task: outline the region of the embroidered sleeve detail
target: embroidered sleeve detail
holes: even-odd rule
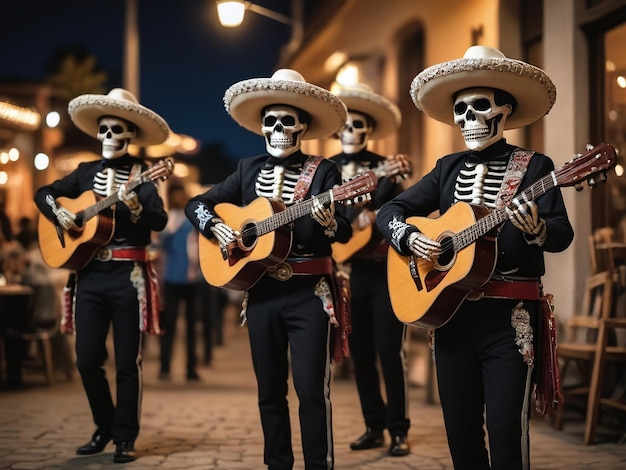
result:
[[[398,216],[394,216],[392,220],[388,223],[388,227],[391,232],[391,238],[390,242],[398,251],[402,252],[403,248],[400,242],[403,240],[410,225],[400,220]]]
[[[205,206],[204,204],[199,204],[195,211],[196,216],[198,221],[198,226],[200,230],[204,231],[206,225],[214,216]]]

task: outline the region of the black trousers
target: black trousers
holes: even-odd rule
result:
[[[328,470],[333,468],[334,462],[330,392],[331,369],[330,364],[330,323],[321,301],[313,292],[320,276],[295,276],[284,282],[265,277],[250,290],[247,311],[247,320],[253,364],[258,384],[259,407],[264,436],[264,460],[270,470],[285,470],[293,468],[294,461],[287,396],[288,390],[289,360],[295,389],[299,400],[299,417],[305,466],[305,470]]]
[[[529,369],[516,345],[516,330],[512,325],[512,310],[519,304],[517,300],[483,299],[475,302],[465,301],[449,322],[435,331],[435,352],[438,384],[449,446],[455,470],[522,470],[529,458],[528,450],[529,440],[528,428],[529,410],[528,398],[530,377]],[[538,305],[534,302],[524,302],[523,307],[530,315],[530,327],[534,325]],[[489,454],[486,448],[484,427],[485,419],[489,437]]]
[[[111,433],[115,443],[135,440],[139,431],[139,420],[142,391],[141,376],[142,359],[141,352],[142,335],[140,330],[138,293],[131,280],[131,274],[134,262],[118,261],[103,262],[91,261],[77,276],[75,315],[77,365],[90,406],[94,421],[98,429]],[[117,398],[114,404],[103,364],[107,358],[106,339],[111,325],[112,329],[115,357]]]
[[[165,307],[162,313],[161,324],[164,330],[164,334],[160,338],[160,370],[165,373],[169,373],[174,339],[176,334],[176,326],[180,305],[184,305],[184,311],[186,327],[186,364],[187,374],[195,373],[197,364],[196,345],[196,327],[200,285],[196,284],[175,284],[166,282],[164,285],[164,295]]]
[[[388,292],[386,263],[382,261],[372,261],[354,260],[352,264],[351,277],[351,306],[352,332],[349,338],[350,350],[362,411],[366,426],[375,430],[382,430],[387,428],[392,436],[406,436],[410,425],[407,396],[408,384],[405,350],[406,325],[398,320],[394,315]],[[387,400],[383,400],[378,369],[378,359],[382,372]]]

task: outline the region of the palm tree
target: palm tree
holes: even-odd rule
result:
[[[106,90],[105,85],[109,78],[108,73],[102,70],[98,65],[96,57],[88,52],[82,47],[71,46],[57,51],[53,57],[49,62],[47,68],[47,82],[53,87],[53,95],[61,99],[69,100],[79,95],[91,93],[98,94],[103,94]]]

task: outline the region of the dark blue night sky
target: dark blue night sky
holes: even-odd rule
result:
[[[207,145],[220,145],[227,158],[235,160],[265,151],[262,138],[240,127],[224,110],[222,96],[229,86],[243,79],[271,76],[280,54],[280,48],[289,41],[290,27],[252,12],[247,12],[243,25],[238,28],[223,28],[218,21],[214,0],[138,0],[140,47],[140,102],[163,116],[175,132],[190,135]],[[79,45],[97,58],[99,66],[109,74],[108,89],[122,86],[123,69],[125,0],[62,0],[58,1],[18,0],[1,2],[0,13],[3,23],[0,33],[0,79],[12,78],[33,81],[45,81],[46,65],[60,48]],[[286,0],[254,0],[258,4],[285,14],[290,14],[290,2]]]

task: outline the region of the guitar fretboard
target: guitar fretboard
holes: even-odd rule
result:
[[[94,204],[90,206],[80,213],[82,217],[83,223],[89,220],[98,214],[106,208],[111,206],[119,201],[119,197],[117,193],[115,193],[105,198],[100,200]],[[133,180],[129,184],[129,191],[132,190],[144,182],[149,181],[149,178],[147,178],[142,174]]]
[[[260,237],[292,222],[299,218],[304,216],[311,212],[311,207],[313,202],[313,198],[308,200],[299,202],[290,206],[283,211],[281,211],[261,221],[257,225],[257,232]],[[318,200],[323,204],[329,203],[331,200],[331,191],[328,191],[317,196]]]

